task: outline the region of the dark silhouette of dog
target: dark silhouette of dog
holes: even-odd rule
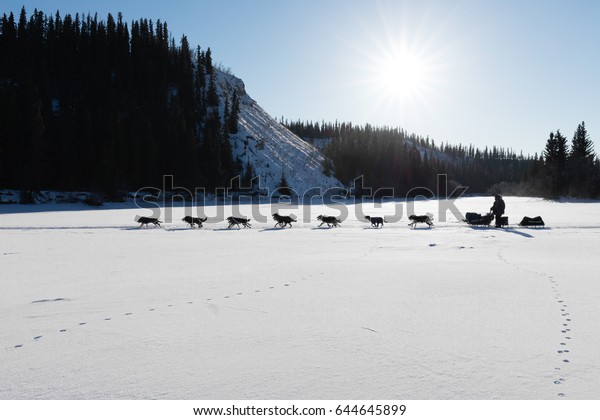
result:
[[[412,215],[408,217],[412,222],[407,225],[413,227],[415,227],[417,223],[422,223],[427,224],[430,228],[435,225],[432,223],[433,218],[427,215],[418,215],[420,216],[414,215]]]
[[[138,218],[137,218],[136,222],[140,223],[140,229],[143,225],[144,226],[148,227],[148,224],[153,224],[156,228],[156,226],[160,227],[160,223],[163,223],[157,218],[144,217],[140,217]]]
[[[245,228],[251,228],[250,221],[250,219],[234,217],[235,216],[231,216],[227,218],[228,224],[228,228],[230,228],[236,225],[239,229],[241,225]]]
[[[202,228],[204,226],[201,224],[207,220],[206,216],[204,219],[196,217],[188,216],[186,216],[181,220],[189,224],[192,229],[196,225],[198,225],[198,228]]]
[[[372,227],[378,228],[379,227],[383,227],[384,223],[386,223],[385,219],[381,217],[372,217],[367,215],[366,217],[365,215],[365,219],[371,222]]]
[[[329,228],[334,227],[338,227],[341,222],[341,220],[335,216],[319,215],[318,217],[317,215],[317,219],[321,221],[321,223],[319,226],[320,228],[323,224],[327,224]]]
[[[287,224],[291,229],[293,221],[294,222],[298,222],[290,216],[278,215],[280,214],[276,213],[272,215],[273,219],[277,222],[274,227],[278,226],[282,228],[285,228]]]

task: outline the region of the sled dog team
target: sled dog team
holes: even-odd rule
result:
[[[503,216],[505,209],[505,203],[500,195],[496,195],[494,203],[490,209],[490,212],[484,215],[483,214],[467,212],[463,221],[472,226],[489,226],[494,219],[496,220],[496,227],[508,227],[508,217]],[[278,228],[292,227],[292,224],[298,221],[291,216],[281,215],[275,212],[272,216],[276,223],[273,228]],[[433,218],[430,214],[424,215],[413,215],[408,216],[411,222],[407,226],[415,228],[417,224],[421,223],[433,227]],[[325,223],[330,228],[335,227],[339,227],[342,221],[339,217],[324,215],[320,215],[316,218],[321,222],[318,227],[322,227]],[[228,223],[228,228],[237,227],[251,228],[250,219],[231,216],[226,219]],[[546,225],[540,216],[532,218],[525,216],[518,226],[527,227],[542,227]],[[189,216],[185,216],[182,220],[190,225],[191,229],[195,227],[202,228],[207,219]],[[161,222],[158,218],[144,217],[139,217],[134,220],[140,224],[140,227],[152,225],[160,227]],[[371,223],[372,228],[382,228],[387,221],[382,217],[376,217],[366,215],[365,220]]]
[[[279,228],[292,227],[292,223],[298,221],[291,216],[281,215],[275,212],[272,216],[276,223],[274,226]],[[329,228],[335,227],[339,227],[342,221],[339,217],[324,215],[320,215],[316,218],[321,222],[318,227],[322,227],[325,223]],[[231,216],[226,219],[228,223],[228,228],[237,227],[251,228],[250,219]],[[431,227],[433,226],[433,218],[429,215],[416,216],[415,214],[408,217],[411,220],[410,227],[414,227],[418,223],[423,223]],[[158,218],[146,217],[139,217],[134,220],[141,225],[139,227],[147,227],[151,224],[160,227],[162,222]],[[203,222],[206,222],[207,217],[203,218],[186,216],[181,220],[189,224],[192,229],[197,225],[199,229],[203,227]],[[366,215],[364,219],[370,222],[372,227],[377,228],[382,228],[387,221],[382,217],[374,217]]]

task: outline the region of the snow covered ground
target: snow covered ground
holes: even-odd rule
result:
[[[173,208],[175,221],[160,228],[138,228],[133,219],[146,211],[119,205],[97,210],[75,205],[0,206],[0,399],[540,399],[600,399],[600,287],[597,257],[600,228],[600,202],[550,202],[539,199],[506,197],[507,213],[513,226],[524,216],[543,216],[548,226],[542,229],[512,227],[508,229],[470,228],[450,215],[441,223],[436,200],[417,202],[416,213],[434,213],[436,227],[408,229],[406,219],[377,230],[355,218],[353,205],[341,228],[317,228],[316,215],[336,213],[325,205],[279,211],[283,214],[310,212],[310,221],[300,221],[291,229],[272,229],[274,222],[253,222],[252,229],[227,229],[226,222],[206,223],[203,229],[191,229],[180,221],[185,209]],[[484,212],[491,206],[491,197],[458,199],[458,210]],[[369,205],[368,215],[391,215],[394,202],[377,209]],[[230,208],[206,207],[210,222],[220,209],[228,217]],[[252,214],[248,204],[241,213]],[[265,204],[262,214],[272,214]]]

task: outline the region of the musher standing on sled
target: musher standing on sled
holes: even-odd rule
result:
[[[501,196],[499,195],[495,195],[495,200],[492,207],[490,209],[491,213],[493,213],[495,217],[495,225],[496,229],[501,227],[501,222],[500,217],[504,214],[505,210],[505,203]]]

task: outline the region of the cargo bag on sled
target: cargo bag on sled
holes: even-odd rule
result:
[[[470,225],[476,225],[489,226],[494,218],[493,214],[490,213],[483,215],[476,213],[466,212],[464,221]]]
[[[532,218],[525,216],[519,224],[519,226],[526,227],[534,226],[532,227],[540,226],[542,227],[546,225],[545,224],[541,217],[537,216]]]

